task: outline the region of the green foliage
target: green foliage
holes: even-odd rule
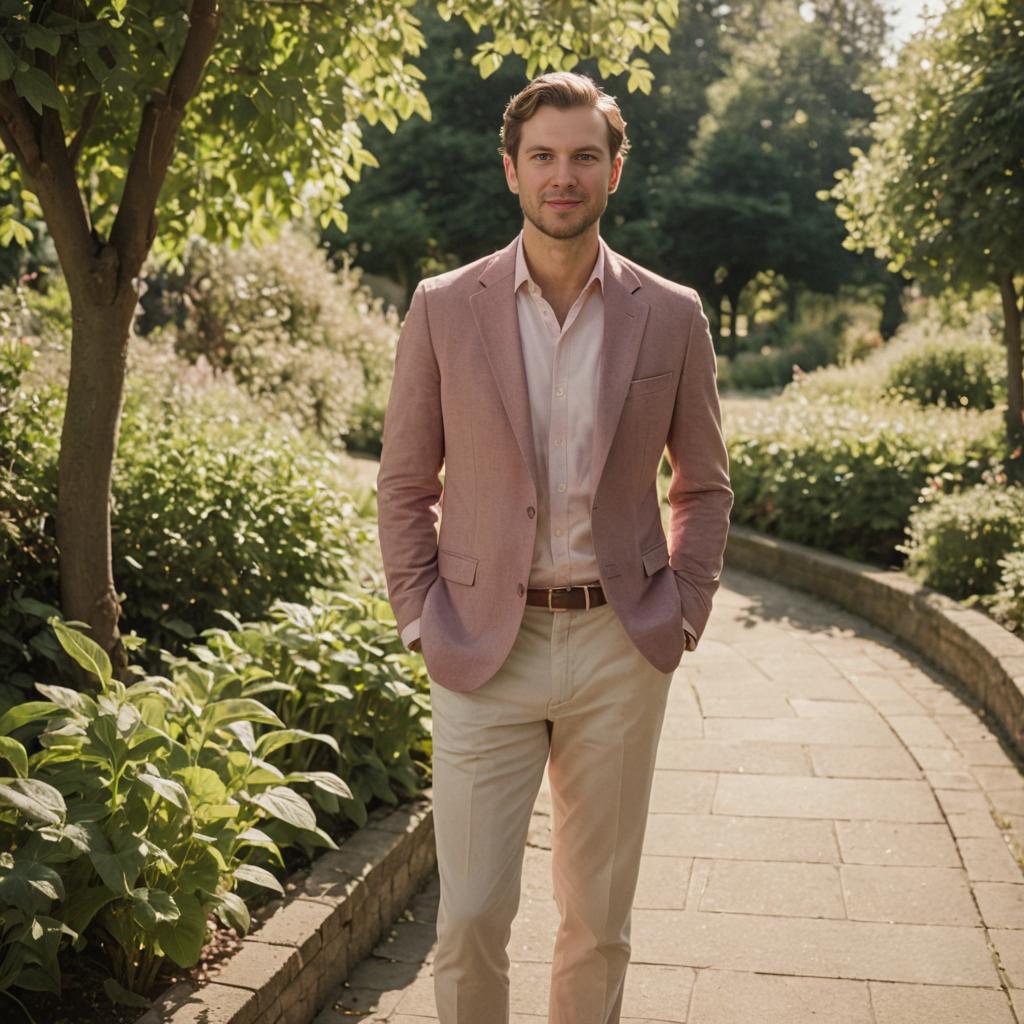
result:
[[[913,509],[908,523],[906,543],[899,547],[907,556],[906,571],[923,583],[952,597],[960,599],[994,593],[1000,578],[1000,560],[1020,546],[1024,537],[1024,487],[982,483],[957,492],[939,494]]]
[[[887,390],[894,395],[925,405],[956,406],[984,409],[993,408],[1001,397],[1005,402],[1005,357],[1001,346],[993,340],[982,337],[965,341],[960,339],[931,341],[902,356],[890,366],[885,382]]]
[[[838,200],[837,212],[849,232],[845,247],[859,251],[871,248],[895,270],[904,270],[939,288],[950,286],[966,291],[998,281],[1000,274],[1024,269],[1024,135],[1024,32],[1018,0],[959,0],[948,5],[934,27],[916,36],[901,50],[897,64],[871,92],[878,102],[873,141],[867,151],[857,148],[854,166],[838,175],[838,183],[822,195]]]
[[[312,438],[274,420],[229,379],[183,362],[162,337],[137,343],[130,354],[131,375],[114,478],[113,524],[115,567],[126,598],[122,627],[147,637],[152,648],[173,648],[214,621],[216,609],[227,607],[246,619],[262,617],[275,599],[302,600],[311,587],[341,583],[358,573],[365,557],[373,557],[372,510],[342,459]],[[42,349],[7,337],[0,340],[1,403],[6,406],[0,424],[0,558],[6,570],[0,583],[0,707],[18,698],[13,691],[51,673],[56,652],[45,620],[60,603],[54,530],[57,481],[57,437],[52,425],[59,420],[63,397],[66,352]]]
[[[232,618],[233,628],[204,630],[205,645],[192,645],[189,658],[197,659],[223,684],[237,679],[238,692],[258,695],[289,727],[289,733],[279,735],[260,751],[286,772],[286,780],[331,770],[345,778],[351,791],[343,793],[322,788],[315,793],[316,804],[331,817],[343,816],[359,826],[365,825],[368,805],[375,799],[392,805],[421,791],[423,780],[412,755],[418,752],[421,763],[429,763],[427,679],[421,659],[409,653],[399,639],[379,568],[361,585],[334,592],[315,590],[307,604],[279,601],[272,606],[268,620],[244,624]],[[320,742],[299,743],[309,737]]]
[[[806,397],[797,392],[772,401],[724,402],[725,430],[729,449],[732,484],[735,492],[734,520],[783,538],[885,566],[892,564],[910,512],[920,493],[934,482],[944,488],[973,484],[1004,450],[998,414],[964,410],[922,409],[906,403],[884,402],[857,406],[840,399]]]
[[[220,6],[212,26],[216,36],[195,97],[188,103],[162,195],[158,249],[177,254],[192,234],[223,242],[250,233],[259,238],[308,209],[324,224],[346,225],[342,204],[364,168],[377,162],[363,144],[360,123],[394,128],[412,115],[431,117],[416,60],[425,43],[410,0],[383,0],[374,4]],[[173,0],[153,0],[141,6],[120,3],[73,11],[37,8],[27,0],[12,0],[5,8],[0,46],[0,81],[10,81],[32,111],[56,110],[68,139],[82,123],[88,124],[76,170],[89,185],[90,223],[99,237],[108,237],[124,186],[144,102],[162,94],[189,38],[189,12]],[[629,89],[650,90],[650,65],[633,52],[663,45],[679,10],[678,0],[598,0],[539,5],[522,0],[496,5],[489,0],[444,0],[436,5],[444,18],[462,17],[475,31],[488,27],[492,36],[478,45],[476,61],[482,74],[492,73],[510,52],[524,56],[532,72],[573,66],[582,56],[598,57],[604,74],[627,74]],[[12,158],[0,163],[0,183],[16,200],[0,209],[0,236],[26,243],[30,222],[41,217],[38,202]]]
[[[1008,553],[998,561],[1000,576],[994,592],[991,596],[983,598],[983,603],[989,613],[1006,628],[1017,633],[1024,633],[1024,550],[1017,549]]]
[[[1005,375],[1002,371],[1003,349],[994,336],[992,320],[995,314],[989,302],[975,308],[945,311],[934,300],[923,301],[888,343],[870,349],[863,359],[850,362],[843,366],[823,368],[801,377],[788,390],[812,398],[828,396],[868,408],[881,399],[902,399],[921,404],[935,404],[945,394],[949,405],[961,407],[960,396],[967,397],[969,408],[987,409],[1006,400]]]
[[[244,933],[250,924],[243,896],[252,885],[282,888],[264,865],[280,864],[283,845],[334,846],[300,788],[344,792],[346,783],[331,772],[285,774],[263,755],[277,745],[296,741],[276,715],[255,697],[254,672],[229,677],[212,671],[199,660],[176,659],[171,677],[141,675],[129,685],[115,679],[105,651],[55,616],[50,622],[65,652],[94,677],[98,689],[92,694],[41,683],[37,688],[45,700],[18,704],[0,717],[0,753],[16,774],[0,779],[0,905],[8,927],[0,944],[0,989],[14,987],[59,992],[59,953],[71,941],[77,950],[95,942],[108,954],[113,975],[107,993],[127,1002],[146,995],[164,958],[184,968],[197,963],[211,914]],[[26,732],[37,733],[32,754]]]
[[[292,228],[275,241],[259,246],[248,243],[237,250],[193,240],[186,253],[184,278],[179,285],[185,312],[176,335],[176,348],[193,362],[202,355],[216,369],[229,369],[237,381],[277,416],[332,442],[346,441],[350,446],[378,452],[399,326],[396,312],[371,297],[347,263],[338,273],[326,262],[324,254],[305,233]]]

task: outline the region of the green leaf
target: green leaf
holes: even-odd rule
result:
[[[30,722],[46,718],[60,712],[51,702],[33,701],[27,701],[8,709],[0,718],[0,735],[8,735]]]
[[[248,864],[242,864],[235,869],[234,876],[237,880],[245,881],[258,886],[272,890],[284,895],[284,890],[278,879],[269,871],[259,866]]]
[[[217,906],[221,916],[224,921],[242,935],[246,934],[251,926],[251,918],[246,904],[238,894],[233,892],[219,893]]]
[[[19,741],[7,736],[0,736],[0,756],[9,762],[19,777],[24,778],[28,777],[28,756],[25,748]]]
[[[207,705],[200,717],[201,724],[208,729],[216,728],[235,721],[244,720],[254,723],[266,724],[283,728],[283,722],[268,708],[258,701],[247,698],[233,698]]]
[[[181,916],[177,904],[170,894],[163,890],[141,887],[133,890],[131,894],[133,918],[146,932],[154,932],[160,923],[176,921]]]
[[[347,784],[335,773],[322,771],[310,771],[306,772],[296,772],[288,774],[284,781],[289,782],[299,781],[311,783],[324,791],[345,799],[353,799],[353,793]]]
[[[189,893],[178,893],[176,900],[180,914],[179,918],[172,922],[163,922],[157,926],[156,933],[159,943],[165,954],[179,966],[186,968],[193,966],[198,960],[205,941],[207,926],[205,911],[197,898]]]
[[[190,767],[179,770],[175,774],[181,779],[194,807],[206,804],[224,804],[227,799],[227,791],[224,784],[216,773],[210,769],[202,767]]]
[[[125,988],[112,978],[106,978],[103,983],[104,990],[109,999],[115,1004],[139,1008],[148,1008],[151,1004],[151,999]]]
[[[250,802],[259,807],[271,816],[301,829],[316,829],[316,814],[307,801],[297,793],[283,786],[276,786],[250,797]]]
[[[184,787],[176,781],[147,773],[140,773],[137,777],[138,781],[151,789],[161,797],[180,809],[188,809],[188,798]]]
[[[309,732],[301,729],[285,729],[271,732],[261,736],[257,744],[257,751],[263,759],[272,752],[282,747],[290,744],[309,740],[319,742],[329,746],[334,752],[340,756],[340,751],[337,741],[334,737],[327,734]]]
[[[35,860],[4,855],[0,863],[0,904],[17,907],[30,916],[47,911],[51,902],[63,899],[65,891],[60,877],[55,870]],[[11,861],[6,865],[3,860]]]
[[[64,821],[67,811],[63,797],[57,789],[37,779],[20,778],[0,781],[0,803],[14,807],[29,819],[47,825],[56,825]]]
[[[72,888],[60,909],[62,918],[67,925],[78,934],[82,934],[99,911],[109,903],[118,898],[118,894],[103,886],[92,886],[84,888]]]
[[[37,683],[35,688],[57,706],[91,718],[97,715],[97,706],[95,700],[87,694],[65,687]]]
[[[97,873],[108,888],[117,894],[126,896],[130,894],[145,863],[145,844],[141,838],[127,832],[116,834],[113,843],[96,824],[90,823],[85,826],[90,833],[93,845],[89,857]]]
[[[82,633],[72,629],[54,616],[48,620],[54,630],[63,649],[77,664],[99,678],[105,686],[109,686],[112,678],[112,668],[108,655],[97,643]]]

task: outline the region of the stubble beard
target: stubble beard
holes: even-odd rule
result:
[[[604,206],[595,205],[589,208],[585,199],[581,201],[582,219],[576,220],[567,218],[562,222],[554,213],[550,220],[546,221],[542,214],[543,203],[535,209],[524,201],[520,193],[520,206],[525,217],[539,232],[553,239],[566,240],[579,237],[586,233],[604,212]]]

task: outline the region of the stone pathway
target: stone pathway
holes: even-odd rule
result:
[[[698,650],[685,656],[673,682],[660,749],[632,932],[632,960],[626,983],[622,1024],[1024,1024],[1024,875],[1016,858],[1024,831],[1024,778],[980,716],[946,682],[880,629],[809,596],[727,568],[711,621]],[[435,876],[371,956],[357,967],[315,1024],[428,1024],[436,1020],[431,969],[438,884]],[[546,1024],[548,971],[558,914],[550,892],[550,803],[546,780],[536,805],[525,862],[522,901],[510,943],[513,1024]]]

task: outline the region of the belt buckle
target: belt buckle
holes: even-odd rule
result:
[[[548,588],[548,610],[552,612],[562,612],[572,610],[570,609],[556,608],[552,606],[551,601],[552,593],[556,591],[570,591],[574,588],[571,586],[566,587],[560,587]],[[587,601],[589,606],[589,594]]]

